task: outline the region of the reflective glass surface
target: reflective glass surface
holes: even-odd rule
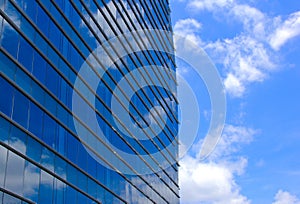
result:
[[[145,50],[133,53],[118,58],[111,67],[106,67],[106,60],[100,55],[90,54],[102,43],[126,32],[143,29],[160,29],[172,31],[167,0],[149,1],[132,0],[128,1],[118,0],[114,1],[106,0],[75,1],[59,0],[55,1],[3,0],[0,4],[0,167],[0,203],[175,203],[179,203],[178,174],[177,162],[178,144],[174,142],[177,132],[177,105],[174,101],[176,90],[175,78],[169,70],[175,70],[174,59],[164,52]],[[121,132],[113,117],[111,101],[114,95],[113,91],[124,76],[141,67],[150,65],[163,66],[167,69],[157,69],[153,76],[143,73],[132,81],[132,86],[140,86],[139,82],[147,82],[147,87],[140,87],[131,98],[127,98],[129,105],[128,113],[133,124],[145,129],[153,121],[163,128],[160,134],[155,135],[154,130],[150,128],[150,132],[144,132],[148,140],[138,140],[132,131],[128,129],[127,134]],[[113,159],[122,164],[127,171],[138,172],[132,166],[132,161],[123,158],[116,154],[107,157],[94,150],[105,148],[113,154],[113,150],[105,146],[108,142],[128,154],[137,156],[139,166],[150,173],[145,175],[127,174],[109,162]],[[80,95],[80,102],[94,111],[100,128],[105,135],[104,141],[98,136],[99,132],[90,125],[88,116],[77,117],[72,111],[72,97],[74,93]],[[75,86],[76,77],[85,61],[91,73],[97,74],[97,69],[106,70],[96,90],[92,89],[87,79],[80,79],[85,88],[79,91]],[[172,42],[160,33],[157,32],[144,36],[152,47],[173,48]],[[130,42],[126,42],[105,51],[109,57],[118,56],[120,50],[129,48]],[[140,155],[150,155],[156,153],[170,166],[164,169],[156,157],[144,161]],[[154,79],[164,83],[169,90],[150,85]],[[141,36],[135,36],[132,40],[141,47],[146,44]],[[90,142],[84,142],[78,134],[77,123]],[[86,96],[91,94],[95,95],[95,102]],[[151,110],[154,106],[160,106],[159,112]],[[161,154],[161,150],[169,146],[169,150]],[[126,93],[130,89],[121,91]]]

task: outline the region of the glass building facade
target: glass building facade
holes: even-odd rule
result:
[[[85,98],[85,94],[74,85],[79,71],[83,64],[88,64],[91,72],[96,72],[96,69],[104,69],[105,61],[101,56],[94,55],[95,63],[86,61],[96,48],[114,37],[137,30],[156,29],[172,32],[168,0],[85,0],[42,0],[38,1],[28,0],[0,0],[0,177],[0,203],[173,203],[179,203],[178,168],[178,142],[176,137],[178,129],[175,64],[172,39],[163,35],[163,32],[151,32],[142,36],[137,34],[132,40],[139,44],[148,43],[153,47],[162,47],[158,50],[143,50],[136,52],[131,52],[115,61],[112,67],[107,68],[96,89],[94,105]],[[119,130],[112,113],[111,104],[113,93],[119,81],[126,75],[140,67],[151,65],[158,66],[154,74],[147,77],[142,74],[131,83],[144,80],[150,86],[143,86],[128,99],[130,121],[142,130],[148,127],[152,123],[157,123],[161,129],[159,134],[150,136],[144,132],[148,140],[138,140],[132,132],[125,134]],[[147,173],[142,174],[135,170],[131,161],[127,160],[109,148],[116,155],[115,159],[133,172],[124,171],[110,163],[111,159],[97,151],[78,135],[75,123],[79,124],[89,138],[93,138],[103,145],[108,142],[126,153],[137,156],[140,165]],[[72,98],[75,91],[86,105],[93,107],[99,126],[105,135],[105,139],[97,137],[97,132],[72,112]],[[160,154],[165,166],[161,165],[162,161],[150,156],[150,160],[145,160],[138,155],[150,155],[155,153]],[[108,54],[116,55],[118,49],[128,49],[121,42],[116,49],[107,50]],[[149,82],[155,77],[168,88],[157,87]],[[89,84],[82,80],[90,92]],[[161,152],[168,146],[168,151]],[[162,52],[163,48],[169,52]]]

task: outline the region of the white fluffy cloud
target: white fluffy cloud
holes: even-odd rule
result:
[[[182,203],[225,203],[246,204],[251,202],[245,196],[240,193],[240,188],[235,180],[235,176],[243,174],[244,171],[247,165],[247,158],[235,154],[240,150],[241,144],[246,144],[252,141],[253,135],[257,132],[254,130],[240,126],[226,125],[224,131],[223,135],[215,150],[206,162],[201,162],[199,158],[199,148],[202,144],[195,145],[194,150],[196,157],[186,156],[180,161],[181,167],[179,173],[181,191]]]
[[[251,83],[256,82],[263,81],[265,78],[267,73],[275,67],[271,60],[271,55],[269,50],[265,47],[264,43],[259,41],[253,37],[242,34],[242,35],[236,37],[231,39],[225,39],[207,43],[204,48],[210,53],[217,63],[221,63],[225,69],[226,75],[224,80],[224,84],[227,91],[230,94],[237,97],[242,96],[245,91],[245,86]]]
[[[231,96],[238,97],[242,97],[250,83],[261,82],[265,80],[269,73],[275,69],[277,65],[277,51],[288,41],[296,36],[300,35],[300,12],[290,14],[286,20],[282,20],[280,16],[274,17],[270,17],[256,8],[246,4],[240,4],[233,0],[215,0],[211,1],[205,0],[191,0],[187,2],[187,8],[192,8],[197,11],[206,10],[217,13],[225,18],[242,23],[243,27],[242,31],[232,38],[219,39],[211,42],[202,40],[199,33],[203,26],[195,19],[183,19],[176,22],[174,31],[179,34],[183,34],[206,50],[216,64],[220,64],[224,70],[224,85],[226,90]],[[225,20],[224,22],[229,22]]]
[[[184,36],[190,41],[194,43],[199,46],[203,45],[202,44],[200,36],[198,35],[200,30],[202,26],[202,24],[196,20],[191,18],[186,18],[188,19],[184,19],[177,21],[174,27],[174,31],[177,35]]]
[[[234,179],[234,176],[230,169],[225,166],[213,162],[207,163],[202,163],[198,162],[195,158],[189,157],[185,157],[181,162],[181,166],[179,176],[181,189],[182,203],[230,203],[243,204],[250,203],[248,199],[244,196],[240,194],[240,190]],[[242,162],[240,168],[244,168]]]
[[[295,196],[286,191],[280,190],[279,190],[275,196],[274,201],[272,204],[300,204],[300,200]]]
[[[289,40],[299,35],[300,35],[300,11],[299,11],[290,15],[287,20],[281,23],[273,34],[271,35],[270,40],[270,45],[271,45],[273,49],[278,50]]]

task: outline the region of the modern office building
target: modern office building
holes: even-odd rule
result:
[[[0,160],[0,203],[169,203],[179,203],[178,168],[178,147],[177,134],[178,128],[175,65],[172,39],[168,34],[157,30],[172,31],[170,19],[169,0],[163,0],[50,0],[0,0]],[[90,117],[87,110],[92,110],[100,129],[94,128],[94,122],[89,123]],[[131,38],[124,37],[119,41],[113,38],[138,30]],[[126,89],[118,84],[130,74]],[[95,88],[89,80],[96,75],[98,80]],[[124,111],[128,114],[130,122],[123,124]],[[119,109],[113,110],[112,100],[118,101]],[[77,74],[84,68],[86,76]],[[156,86],[157,81],[165,86]],[[156,132],[154,127],[159,127],[160,131]],[[151,65],[151,69],[141,69]],[[100,52],[94,52],[100,47]],[[83,114],[78,113],[82,109]]]

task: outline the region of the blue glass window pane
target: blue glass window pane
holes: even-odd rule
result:
[[[41,83],[45,84],[46,70],[46,63],[42,57],[36,52],[34,52],[33,69],[33,74]]]
[[[17,69],[16,74],[16,78],[15,80],[18,86],[22,88],[26,93],[30,94],[31,92],[31,80],[27,74],[23,71],[21,69]]]
[[[37,18],[37,25],[39,29],[43,32],[43,34],[47,36],[48,32],[49,20],[49,18],[42,8],[39,6],[38,5]]]
[[[4,185],[5,171],[6,167],[7,155],[7,149],[0,145],[0,165],[1,163],[0,168],[0,187],[3,187]]]
[[[43,171],[41,171],[41,179],[40,184],[39,197],[39,201],[38,203],[48,204],[52,204],[53,192],[53,177],[47,173]]]
[[[48,108],[47,109],[47,110],[54,115],[56,115],[56,109],[57,103],[52,96],[51,96],[47,93],[45,93],[45,100],[43,105]]]
[[[4,48],[15,58],[17,57],[17,52],[19,40],[19,34],[15,31],[13,27],[11,27],[6,21],[4,24],[4,31],[3,31],[1,43]]]
[[[66,203],[65,200],[65,192],[66,184],[65,184],[59,180],[57,179],[55,179],[54,186],[55,191],[54,194],[54,203],[60,204],[61,203]]]
[[[44,114],[41,109],[37,107],[34,103],[30,102],[30,106],[29,121],[29,131],[35,135],[36,136],[40,138],[42,137],[43,119],[43,116]]]
[[[97,175],[97,163],[92,157],[89,153],[87,156],[87,163],[88,161],[87,166],[87,171],[91,176],[96,177]]]
[[[0,79],[0,94],[1,98],[0,103],[0,111],[2,112],[9,117],[11,116],[12,108],[12,107],[13,89],[11,85],[4,79],[1,76]]]
[[[49,32],[49,39],[54,46],[58,49],[60,48],[60,43],[61,33],[57,26],[51,21],[50,22],[49,28],[51,32]]]
[[[59,98],[65,105],[66,103],[66,98],[67,86],[68,86],[66,82],[64,81],[66,80],[61,80],[59,91],[60,91],[59,94]]]
[[[66,59],[68,56],[70,44],[66,37],[64,36],[62,36],[62,48],[61,52]]]
[[[97,163],[97,180],[101,182],[102,183],[106,183],[105,178],[106,172],[109,170],[107,169],[99,163]]]
[[[71,111],[72,105],[72,95],[73,91],[71,87],[69,86],[67,86],[66,97],[66,105]]]
[[[65,179],[66,177],[66,166],[67,168],[66,164],[67,165],[66,161],[61,158],[57,156],[55,158],[55,173],[61,177]]]
[[[54,172],[54,157],[55,157],[54,153],[47,148],[45,147],[43,147],[42,150],[41,160],[41,164],[49,170],[53,172]]]
[[[43,141],[47,144],[52,147],[54,147],[55,143],[55,139],[57,132],[57,123],[47,115],[44,115],[43,132]]]
[[[25,160],[18,156],[14,153],[9,151],[8,156],[8,160],[6,172],[5,184],[5,188],[17,194],[22,194],[23,190],[23,177],[25,162]]]
[[[20,43],[18,56],[18,60],[30,73],[32,70],[32,65],[33,53],[33,49],[29,44],[27,41],[22,38],[20,38]]]
[[[67,134],[65,130],[65,129],[60,126],[58,128],[58,134],[57,143],[58,141],[57,147],[58,151],[61,155],[65,155],[65,149],[66,134]]]
[[[66,203],[76,203],[77,197],[76,191],[72,188],[73,187],[68,186],[66,188]]]
[[[87,153],[85,149],[82,144],[79,144],[78,147],[78,151],[77,162],[76,162],[79,167],[85,170],[87,169]]]
[[[44,104],[45,96],[44,90],[41,87],[34,83],[32,83],[31,91],[31,95],[38,103],[43,104]]]
[[[40,173],[40,169],[38,168],[34,165],[28,162],[27,161],[25,165],[24,178],[24,193],[23,191],[24,196],[36,203],[38,202],[39,185]]]
[[[67,119],[68,123],[68,127],[72,132],[76,132],[75,128],[74,121],[75,120],[71,114],[68,114],[68,121]]]
[[[58,91],[58,87],[59,75],[57,73],[52,67],[48,66],[47,65],[47,69],[46,84],[47,88],[55,95],[57,96]]]
[[[5,119],[1,117],[0,118],[0,141],[7,143],[10,130],[10,123]]]
[[[41,158],[41,147],[42,147],[40,143],[37,142],[37,141],[30,137],[28,137],[27,140],[27,146],[31,148],[27,148],[26,153],[27,156],[35,161],[39,163]]]
[[[0,68],[3,73],[12,80],[14,80],[15,73],[16,69],[16,65],[5,55],[4,55],[1,50],[0,55]]]
[[[17,151],[25,154],[26,151],[27,135],[22,131],[18,128],[14,126],[11,127],[11,132],[9,140],[9,145],[13,147],[14,147],[15,151],[16,149]]]
[[[68,115],[70,115],[70,113],[65,110],[61,105],[57,105],[57,116],[58,120],[59,120],[65,124],[68,124]]]
[[[68,133],[67,136],[67,155],[66,155],[68,159],[69,159],[73,162],[76,162],[77,156],[78,146],[78,142],[73,136]]]
[[[78,173],[76,169],[72,166],[69,164],[67,164],[67,181],[68,181],[73,184],[76,185],[77,185],[77,173]]]
[[[29,101],[25,96],[18,92],[15,92],[14,99],[13,117],[12,115],[13,120],[14,120],[25,128],[27,128],[28,124],[28,117]]]

